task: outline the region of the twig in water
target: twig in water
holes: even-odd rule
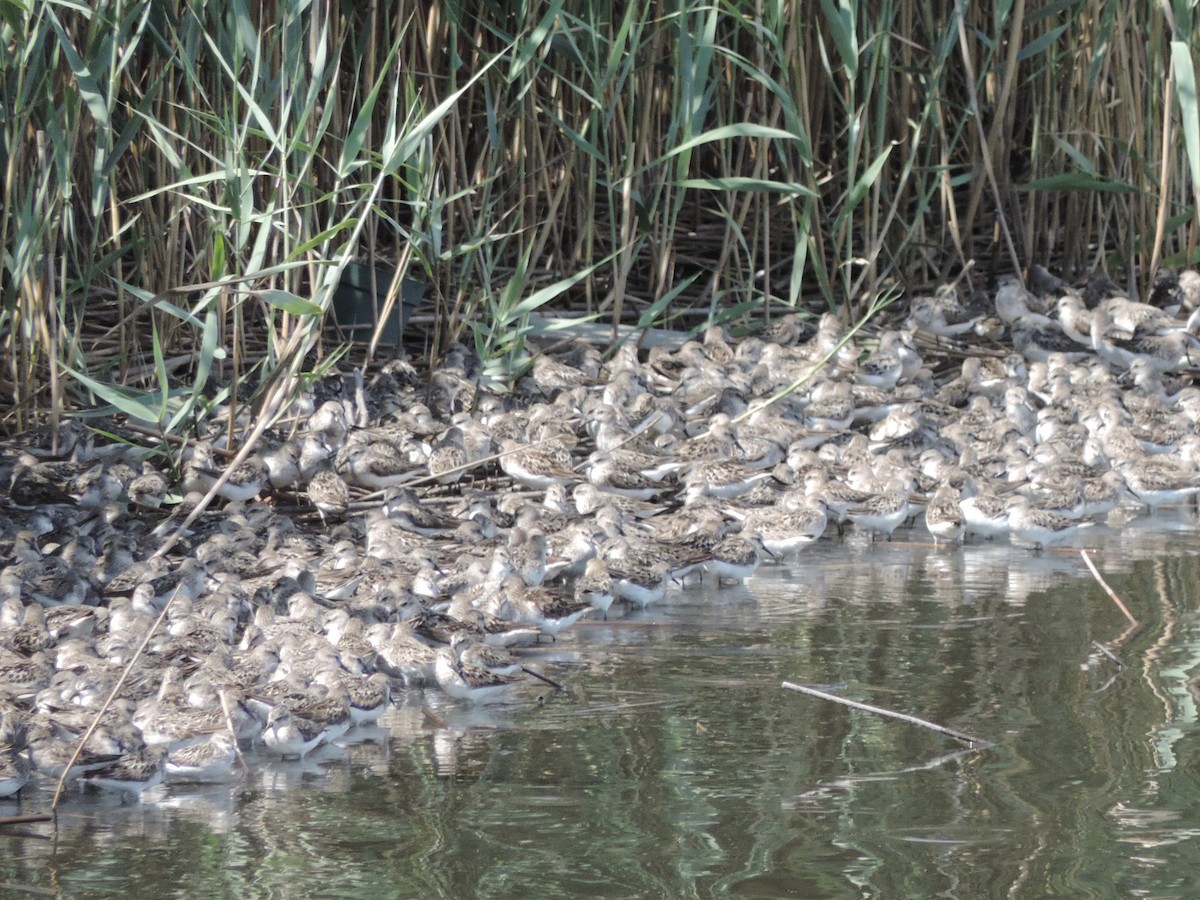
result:
[[[783,688],[807,694],[840,704],[885,716],[894,718],[948,735],[976,749],[984,749],[994,746],[992,742],[906,714],[880,707],[848,699],[809,687],[785,681],[781,684]]]
[[[519,668],[527,674],[549,685],[559,692],[564,692],[565,688],[562,684],[523,665]]]
[[[11,890],[15,893],[26,894],[33,896],[42,896],[57,897],[61,896],[60,891],[35,886],[31,885],[12,882],[0,882],[0,892],[6,892]]]
[[[22,815],[0,817],[0,826],[45,822],[53,819],[53,815],[43,814],[26,814]]]
[[[1122,661],[1106,647],[1099,642],[1093,640],[1093,646],[1104,655],[1110,659],[1119,669],[1124,669],[1125,667]]]
[[[1121,599],[1104,580],[1085,549],[1080,549],[1080,555],[1096,580],[1127,619],[1134,627],[1138,627],[1139,623]]]

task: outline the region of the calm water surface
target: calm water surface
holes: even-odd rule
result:
[[[1099,568],[1142,622],[1133,631],[1073,552],[1034,554],[1002,544],[949,549],[913,543],[821,542],[789,566],[765,568],[742,587],[688,586],[644,614],[586,624],[538,651],[536,663],[568,686],[562,695],[531,685],[511,704],[471,710],[433,693],[407,696],[376,729],[301,765],[251,757],[251,772],[232,784],[204,788],[160,787],[133,805],[91,793],[74,793],[62,807],[57,841],[47,825],[0,829],[0,896],[28,889],[67,896],[760,897],[1200,897],[1200,755],[1196,676],[1200,662],[1200,569],[1195,518],[1179,513],[1086,534]],[[937,733],[780,689],[783,679],[824,686],[851,698],[902,710],[996,742],[990,750],[972,751]],[[0,800],[0,816],[44,810],[54,785],[42,783],[18,804]]]

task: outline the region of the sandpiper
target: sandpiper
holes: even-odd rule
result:
[[[1065,334],[1083,348],[1094,350],[1091,337],[1092,327],[1091,312],[1086,308],[1081,297],[1072,290],[1059,297],[1056,306],[1059,322]]]
[[[743,516],[743,530],[756,536],[767,553],[773,560],[782,560],[792,556],[821,537],[826,528],[828,517],[824,507],[819,501],[807,500],[800,502],[781,503],[775,507],[751,511]]]
[[[535,643],[541,634],[539,629],[529,626],[517,624],[497,616],[490,615],[482,610],[472,609],[463,615],[462,620],[465,629],[488,646],[503,649]]]
[[[318,673],[314,680],[318,683],[344,691],[349,705],[349,718],[352,726],[361,726],[375,721],[382,716],[391,703],[391,683],[389,678],[384,672],[376,672],[366,677],[352,675],[340,669],[326,669]]]
[[[552,580],[564,576],[579,576],[584,572],[587,562],[596,556],[595,528],[591,525],[581,522],[573,522],[563,530],[550,533],[547,537],[547,549],[545,567],[545,580]]]
[[[969,333],[985,316],[981,313],[973,313],[964,309],[960,303],[957,291],[952,284],[938,288],[934,295],[921,296],[914,299],[911,306],[911,323],[939,337],[954,337]]]
[[[1051,321],[1043,313],[1038,311],[1041,306],[1040,301],[1023,287],[1016,277],[1003,277],[994,298],[996,314],[1009,326],[1018,321],[1032,321],[1038,324],[1047,324]]]
[[[438,684],[448,696],[474,703],[494,702],[506,698],[519,679],[498,675],[484,668],[462,664],[453,648],[446,648],[438,652],[435,665],[435,676]]]
[[[850,507],[847,511],[848,518],[858,526],[869,530],[873,533],[884,533],[890,541],[894,530],[909,516],[909,485],[899,479],[892,479],[884,492],[876,494],[861,504]]]
[[[558,361],[549,356],[540,354],[534,358],[531,377],[536,385],[546,394],[552,394],[559,391],[568,390],[587,384],[589,380],[582,370]]]
[[[516,575],[527,584],[533,586],[541,585],[545,580],[547,568],[547,542],[546,535],[540,531],[529,533],[518,527],[514,527],[510,532],[510,539],[508,548],[510,561]]]
[[[218,490],[219,495],[232,502],[246,502],[257,497],[264,487],[267,477],[267,469],[260,457],[250,456],[231,471],[226,481]],[[203,474],[215,482],[223,474],[219,470],[208,468],[199,468]]]
[[[629,499],[621,495],[601,490],[591,483],[582,483],[575,486],[571,493],[575,509],[580,515],[587,516],[593,515],[606,505],[611,505],[623,514],[634,517],[650,519],[664,512],[669,507],[660,503],[646,503]]]
[[[1121,474],[1113,469],[1105,472],[1097,479],[1085,480],[1083,486],[1083,502],[1081,515],[1090,518],[1099,518],[1105,516],[1118,507],[1125,497],[1132,495]]]
[[[927,528],[934,539],[935,544],[944,541],[952,543],[961,541],[966,529],[966,519],[961,504],[960,492],[950,484],[944,484],[937,489],[925,509],[925,520]]]
[[[376,665],[380,671],[393,678],[400,679],[405,685],[416,686],[431,683],[434,679],[434,666],[437,652],[413,636],[411,626],[405,623],[394,625],[378,623],[367,628],[366,637],[376,651]]]
[[[262,460],[265,467],[267,484],[274,490],[290,489],[300,480],[301,474],[300,468],[301,442],[294,440],[289,440],[262,455]]]
[[[98,788],[116,791],[126,796],[137,797],[163,782],[165,775],[166,750],[159,748],[142,748],[121,756],[116,761],[83,774],[80,778],[84,783]]]
[[[143,472],[132,481],[127,489],[127,493],[131,501],[136,504],[151,509],[157,509],[161,507],[164,496],[168,493],[170,485],[166,477],[147,461],[143,465]]]
[[[104,745],[103,735],[99,731],[91,737],[77,757],[73,759],[75,748],[83,736],[48,718],[40,718],[29,729],[28,753],[35,770],[51,778],[58,778],[66,774],[66,781],[72,781],[85,773],[103,768],[117,761],[121,754],[110,752],[115,748]]]
[[[984,488],[976,488],[973,493],[960,499],[960,507],[964,515],[965,527],[965,534],[975,534],[987,539],[1006,536],[1010,533],[1009,508],[1007,498],[999,496]]]
[[[428,537],[444,537],[460,525],[460,520],[441,514],[419,498],[412,490],[405,488],[391,488],[386,492],[383,509],[388,519],[406,530]]]
[[[23,696],[32,696],[38,691],[47,686],[54,674],[54,666],[45,651],[38,651],[27,659],[18,655],[0,651],[0,696],[19,698]]]
[[[751,576],[759,567],[761,560],[760,548],[762,539],[750,538],[740,535],[729,535],[714,546],[711,552],[711,559],[704,565],[716,574],[718,586],[724,581],[735,583],[740,582]]]
[[[1116,468],[1123,476],[1135,500],[1147,506],[1153,514],[1162,505],[1183,503],[1200,493],[1200,475],[1180,469],[1169,464],[1160,464],[1144,459],[1125,459],[1116,463]]]
[[[748,492],[756,483],[771,477],[770,472],[750,469],[739,463],[718,461],[700,463],[691,467],[682,478],[686,486],[685,499],[689,504],[706,497],[725,499],[732,499]]]
[[[636,607],[643,608],[652,603],[662,600],[666,593],[666,565],[661,563],[649,565],[620,561],[610,561],[608,565],[613,582],[613,592],[616,597],[627,601]]]
[[[349,506],[350,498],[349,490],[345,482],[331,466],[326,466],[315,473],[308,483],[306,490],[310,503],[317,508],[323,523],[327,524],[330,516],[337,517],[345,513]]]
[[[32,769],[32,765],[28,756],[26,726],[17,713],[4,712],[0,716],[0,798],[12,796],[19,792],[28,781]]]
[[[447,430],[441,439],[432,449],[427,464],[430,474],[438,483],[449,484],[458,482],[465,472],[468,462],[468,458],[462,429],[456,425]]]
[[[883,334],[875,352],[858,366],[857,377],[860,383],[887,390],[894,388],[905,372],[905,363],[900,351],[903,342],[899,333],[894,331]]]
[[[542,588],[527,586],[518,575],[507,578],[504,586],[512,613],[512,620],[518,624],[527,623],[538,627],[542,634],[554,637],[574,623],[593,608],[590,600],[570,600],[552,591]]]
[[[348,445],[339,452],[339,469],[346,471],[350,479],[361,486],[374,490],[383,490],[403,483],[411,477],[412,468],[392,443],[385,441],[373,441],[362,447]]]
[[[517,659],[512,656],[511,652],[503,648],[488,645],[464,632],[455,635],[451,642],[451,648],[457,656],[461,665],[470,668],[483,669],[501,677],[516,676],[523,668]]]
[[[205,738],[215,731],[225,727],[225,714],[220,708],[200,709],[188,706],[184,703],[176,685],[177,700],[170,702],[160,699],[140,706],[133,716],[132,721],[142,734],[148,747],[165,746],[169,749],[175,749]]]
[[[1009,502],[1008,509],[1009,525],[1013,536],[1039,550],[1049,546],[1060,544],[1072,540],[1080,530],[1092,526],[1094,522],[1071,518],[1031,506],[1028,497],[1016,493]]]
[[[502,470],[513,479],[528,487],[540,490],[544,490],[552,484],[566,484],[575,482],[580,480],[579,476],[554,456],[539,447],[523,444],[510,438],[501,442],[499,463]]]
[[[264,744],[284,758],[300,759],[325,740],[326,730],[321,723],[295,714],[285,705],[280,704],[272,708],[269,713],[261,736]]]
[[[587,562],[584,573],[575,581],[574,594],[576,601],[586,601],[605,618],[614,598],[613,580],[604,560],[594,557]]]
[[[787,347],[795,346],[803,339],[810,338],[816,329],[810,322],[802,320],[797,314],[791,313],[783,316],[766,326],[760,331],[759,336],[761,340]]]
[[[656,479],[649,477],[638,470],[622,464],[611,453],[597,452],[589,459],[588,478],[591,483],[602,491],[635,500],[648,501],[663,493],[669,486]]]
[[[164,767],[167,778],[172,781],[205,783],[225,781],[232,777],[233,767],[237,757],[237,740],[226,731],[219,731],[210,735],[207,740],[187,745],[168,752]]]
[[[1063,333],[1056,323],[1048,320],[1044,325],[1022,319],[1011,326],[1011,333],[1014,347],[1028,362],[1045,362],[1054,354],[1065,354],[1074,359],[1082,359],[1088,354],[1079,344]]]
[[[822,468],[813,468],[805,474],[805,490],[809,497],[818,502],[835,524],[841,536],[850,509],[868,503],[871,499],[871,495],[855,489],[843,481],[833,478]]]

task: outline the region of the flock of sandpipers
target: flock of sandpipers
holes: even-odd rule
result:
[[[120,443],[77,419],[50,433],[24,434],[0,459],[0,797],[16,794],[34,773],[138,793],[159,782],[229,779],[245,747],[294,759],[383,714],[399,691],[440,690],[467,703],[501,699],[532,672],[520,648],[556,636],[584,616],[607,616],[613,604],[651,607],[691,575],[736,582],[848,527],[888,538],[907,523],[922,522],[936,543],[1005,538],[1039,549],[1066,541],[1117,507],[1154,510],[1200,493],[1200,390],[1191,383],[1200,366],[1200,274],[1161,276],[1149,304],[1131,299],[1102,277],[1078,292],[1040,272],[1033,292],[1010,279],[977,310],[950,288],[910,301],[893,329],[854,334],[833,314],[811,321],[790,314],[734,344],[718,326],[672,350],[621,345],[607,360],[585,343],[546,349],[507,395],[483,387],[470,353],[458,346],[426,377],[395,360],[369,379],[320,381],[298,402],[290,428],[229,474],[213,512],[198,516],[167,555],[155,553],[226,468],[223,434],[244,432],[245,422],[220,422],[212,437],[146,452],[144,439]]]

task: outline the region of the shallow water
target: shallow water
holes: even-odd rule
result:
[[[537,652],[533,663],[566,685],[561,695],[533,681],[509,704],[471,710],[432,692],[406,696],[377,728],[302,764],[251,757],[249,774],[227,786],[157,788],[135,804],[92,793],[72,793],[61,808],[57,841],[46,825],[0,828],[0,896],[26,886],[67,896],[827,897],[898,896],[1200,896],[1200,769],[1195,676],[1200,655],[1200,567],[1195,516],[1180,512],[1084,534],[1098,566],[1142,623],[1133,631],[1072,551],[1033,553],[1001,544],[936,549],[914,531],[907,542],[821,541],[789,566],[764,568],[742,587],[687,586],[642,614],[585,624]],[[996,743],[974,751],[936,732],[783,690],[785,678],[928,719]],[[43,811],[54,785],[43,782],[17,802],[0,801],[0,816]]]

